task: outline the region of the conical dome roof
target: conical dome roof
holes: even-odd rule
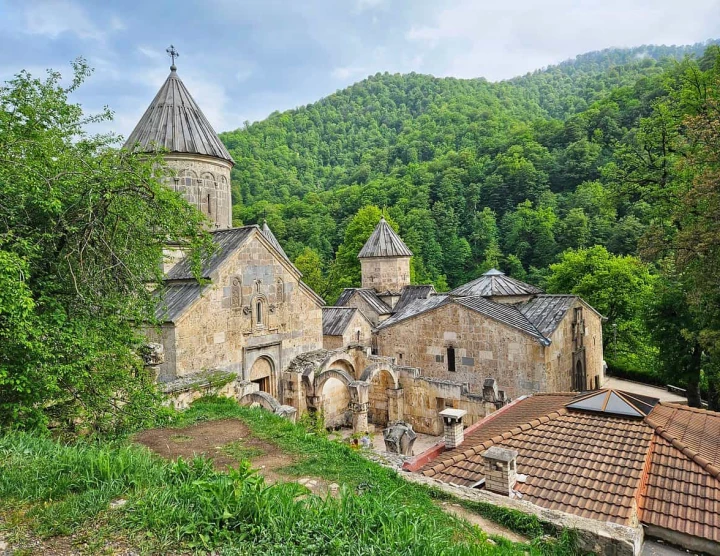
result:
[[[179,77],[173,65],[171,72],[124,145],[127,149],[136,149],[142,152],[154,152],[158,147],[165,148],[172,153],[200,154],[223,159],[233,163],[233,159]]]
[[[358,255],[358,258],[381,257],[411,257],[412,253],[393,229],[389,225],[383,216],[380,221]]]
[[[507,276],[502,272],[493,268],[474,280],[458,287],[450,292],[450,295],[457,296],[480,296],[489,297],[508,296],[531,295],[542,293],[542,290],[530,284],[525,283]]]

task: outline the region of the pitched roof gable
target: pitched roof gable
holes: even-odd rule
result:
[[[371,325],[367,318],[359,309],[352,307],[347,307],[327,306],[322,308],[322,315],[323,335],[336,336],[342,336],[353,319],[356,314],[358,314]]]
[[[550,340],[541,333],[514,305],[497,303],[480,296],[472,297],[452,297],[446,294],[432,295],[425,299],[416,299],[406,305],[401,310],[396,312],[389,318],[378,325],[377,329],[383,329],[449,304],[454,303],[520,331],[532,337],[544,345],[550,345]]]
[[[323,299],[301,280],[302,274],[292,263],[283,252],[278,252],[276,248],[262,232],[256,224],[243,227],[224,230],[218,230],[210,232],[217,247],[216,251],[205,261],[201,270],[200,277],[208,281],[231,256],[247,242],[251,237],[255,237],[270,251],[276,253],[280,262],[297,277],[299,288],[312,298],[318,307],[326,305]],[[176,322],[193,304],[212,284],[199,285],[193,275],[190,261],[186,257],[172,268],[166,276],[163,288],[157,291],[162,296],[156,309],[156,317],[165,322]]]
[[[213,273],[217,271],[227,258],[249,239],[254,232],[259,231],[258,226],[252,225],[238,228],[233,228],[225,230],[219,230],[210,232],[217,249],[204,264],[200,274],[202,278],[210,278]],[[174,266],[168,273],[165,281],[186,280],[194,280],[194,276],[192,272],[191,263],[188,259],[184,259]]]
[[[368,239],[359,253],[357,258],[384,257],[411,257],[412,253],[394,230],[389,225],[383,216]]]
[[[572,408],[572,400],[586,400],[589,394],[537,394],[500,409],[469,429],[464,443],[453,450],[444,452],[419,470],[422,474],[446,482],[472,487],[484,478],[484,460],[481,453],[495,445],[518,451],[517,471],[528,476],[526,482],[516,484],[515,489],[527,500],[537,505],[594,519],[626,524],[634,519],[633,509],[637,504],[639,520],[645,523],[720,543],[720,468],[713,463],[720,460],[720,414],[664,402],[657,403],[643,419]]]
[[[262,233],[265,237],[282,256],[289,259],[281,246],[279,242],[271,230],[266,221],[264,221],[261,230]]]
[[[173,69],[142,117],[124,144],[125,148],[138,150],[142,152],[155,152],[158,148],[164,148],[173,153],[199,154],[224,159],[234,164],[234,160],[194,100],[174,69]]]
[[[393,312],[398,312],[404,309],[408,304],[417,299],[425,299],[437,293],[433,285],[409,285],[403,287],[400,294],[400,297],[393,308]]]
[[[383,315],[392,313],[392,309],[382,300],[378,297],[374,290],[367,288],[345,288],[338,299],[335,305],[338,306],[346,306],[353,296],[357,294],[379,315]]]

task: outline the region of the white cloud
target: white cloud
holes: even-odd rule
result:
[[[143,46],[138,46],[136,50],[148,58],[154,60],[161,60],[165,58],[165,53],[155,49],[149,47]]]
[[[603,2],[589,2],[581,0],[549,0],[539,3],[533,1],[496,3],[461,0],[447,8],[434,13],[429,20],[412,25],[404,37],[424,56],[427,71],[443,76],[472,77],[484,76],[490,79],[506,78],[561,61],[580,53],[616,46],[620,47],[651,43],[656,44],[689,44],[717,34],[720,5],[717,0],[693,0],[679,3],[674,0],[607,0]]]
[[[84,10],[79,6],[69,1],[36,1],[27,3],[24,14],[26,26],[25,31],[31,34],[42,35],[54,39],[64,33],[71,33],[82,39],[103,40],[105,35],[89,18]]]
[[[367,70],[363,67],[357,67],[348,66],[344,67],[338,67],[332,70],[332,76],[337,79],[344,80],[351,78],[356,78],[361,76],[367,74]]]
[[[126,29],[126,25],[122,19],[115,15],[110,18],[109,26],[111,30],[116,31],[121,31]]]
[[[356,0],[356,9],[359,11],[363,11],[368,9],[372,9],[377,7],[384,3],[385,0]]]

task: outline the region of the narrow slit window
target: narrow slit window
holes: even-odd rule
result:
[[[207,196],[207,210],[209,215],[212,214],[211,203],[211,196],[209,193]]]
[[[262,324],[262,320],[263,316],[262,311],[262,303],[263,302],[259,301],[256,304],[256,320],[257,324]]]
[[[449,346],[447,349],[447,368],[449,372],[456,372],[455,359],[455,350],[453,346]]]

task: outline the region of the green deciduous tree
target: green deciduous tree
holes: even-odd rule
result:
[[[157,400],[151,378],[146,375],[139,352],[143,340],[137,331],[141,324],[153,321],[156,298],[150,290],[161,283],[162,247],[168,240],[191,248],[197,269],[202,250],[212,243],[202,229],[205,218],[155,178],[164,171],[159,157],[141,158],[115,148],[117,141],[113,136],[89,136],[83,132],[84,124],[109,118],[109,112],[87,118],[79,106],[68,103],[67,95],[78,87],[90,72],[81,59],[74,64],[74,79],[69,87],[61,87],[61,75],[51,72],[43,81],[23,72],[0,89],[0,293],[0,426],[34,427],[50,422],[71,426],[77,423],[103,430],[131,427],[148,417]]]
[[[616,256],[610,253],[603,246],[595,246],[587,249],[569,250],[562,254],[558,263],[550,265],[550,273],[547,279],[546,288],[549,293],[572,293],[580,296],[607,318],[604,328],[604,345],[606,349],[606,358],[613,360],[617,348],[618,362],[631,360],[635,365],[640,365],[638,359],[652,357],[652,351],[648,345],[648,333],[644,324],[644,309],[651,297],[654,280],[647,265],[634,256]],[[613,345],[611,350],[607,349],[614,340],[615,324],[617,328],[617,346]],[[645,361],[642,366],[654,363],[654,361]]]

